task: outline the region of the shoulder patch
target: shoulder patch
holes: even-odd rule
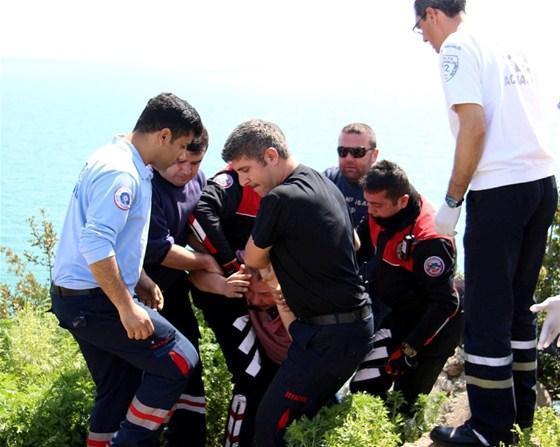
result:
[[[443,76],[446,82],[449,82],[456,74],[459,67],[459,57],[455,55],[442,55],[441,68]]]
[[[427,275],[434,278],[441,276],[445,270],[445,264],[441,257],[435,256],[431,256],[425,260],[424,265],[424,270]]]
[[[227,189],[232,186],[234,181],[232,176],[230,174],[226,173],[222,173],[213,178],[213,181],[224,189]]]
[[[132,199],[132,192],[128,187],[122,186],[115,191],[114,196],[114,202],[117,207],[122,210],[125,211],[129,210],[131,205]]]

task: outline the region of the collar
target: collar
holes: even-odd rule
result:
[[[392,216],[387,218],[375,217],[370,217],[387,232],[392,233],[402,230],[415,222],[420,213],[421,207],[421,200],[418,193],[414,190],[410,194],[410,198],[406,207]]]
[[[113,138],[113,143],[118,145],[131,153],[133,162],[139,174],[142,179],[150,181],[153,177],[153,173],[152,168],[146,165],[136,147],[127,139],[125,134],[118,134]]]

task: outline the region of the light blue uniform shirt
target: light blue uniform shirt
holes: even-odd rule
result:
[[[53,276],[53,281],[56,285],[72,289],[85,289],[99,287],[89,267],[92,263],[115,256],[123,280],[132,295],[139,278],[146,247],[151,211],[151,185],[152,171],[144,163],[136,148],[122,136],[116,136],[112,143],[102,147],[92,154],[81,171],[68,208],[56,254]]]

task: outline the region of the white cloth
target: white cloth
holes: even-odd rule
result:
[[[453,109],[453,105],[470,103],[482,105],[486,119],[486,140],[483,154],[471,182],[471,189],[480,190],[537,180],[554,174],[554,165],[552,157],[545,146],[544,118],[540,107],[534,75],[524,55],[506,51],[489,41],[483,41],[472,34],[463,23],[456,32],[449,35],[442,45],[440,53],[440,66],[443,86],[448,107],[451,128],[456,138],[459,128],[458,118]]]

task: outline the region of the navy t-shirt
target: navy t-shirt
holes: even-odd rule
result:
[[[151,217],[144,266],[147,273],[163,290],[178,280],[184,278],[184,272],[182,271],[161,266],[161,263],[174,243],[185,247],[190,230],[187,220],[189,216],[193,211],[201,195],[203,187],[206,183],[206,178],[203,172],[199,171],[195,177],[183,187],[177,187],[163,178],[155,169],[152,181],[152,204]]]
[[[335,185],[321,174],[306,166],[300,165],[282,183],[271,190],[262,200],[252,233],[253,240],[258,248],[272,247],[270,253],[271,261],[288,305],[298,318],[356,310],[370,301],[360,282],[353,241],[352,226],[344,198]]]
[[[364,198],[363,189],[359,183],[350,183],[342,174],[339,167],[332,167],[325,170],[323,174],[333,182],[337,186],[344,196],[351,215],[353,227],[357,228],[361,221],[367,225],[367,203]]]

